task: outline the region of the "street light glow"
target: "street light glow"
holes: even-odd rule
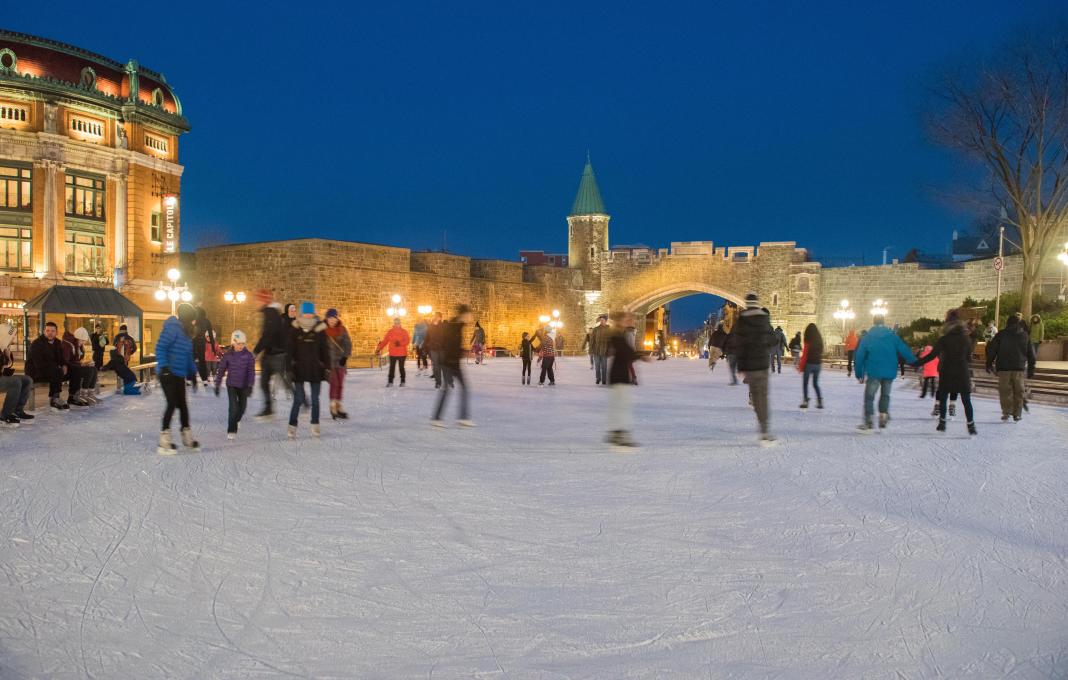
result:
[[[181,275],[180,271],[175,268],[170,268],[167,273],[167,277],[172,283],[176,282],[180,279]]]
[[[224,294],[224,300],[227,302],[232,302],[235,298],[235,294],[231,291],[227,290]]]
[[[543,324],[547,324],[550,320],[550,317],[546,315],[543,315],[539,316],[539,322]]]
[[[407,309],[402,307],[397,310],[397,316],[400,317],[405,317],[407,313]]]
[[[180,293],[180,297],[183,302],[191,302],[193,298],[193,295],[189,290],[185,290]]]
[[[243,303],[246,301],[247,297],[246,298],[246,293],[242,291],[239,291],[236,295],[236,299],[238,303]]]
[[[174,302],[178,301],[180,296],[179,291],[175,289],[171,289],[166,292],[166,296],[170,301]]]
[[[400,303],[402,299],[401,295],[397,294],[393,294],[391,298],[391,302],[395,305],[399,304]]]
[[[167,293],[161,289],[156,289],[154,296],[157,301],[165,301],[167,298]]]
[[[554,309],[553,311],[552,309],[552,317],[558,319],[560,316],[560,312],[558,309]]]
[[[396,309],[393,307],[389,307],[386,311],[387,316],[392,317],[396,316]]]

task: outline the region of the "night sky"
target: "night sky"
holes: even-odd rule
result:
[[[756,244],[761,240],[795,240],[819,255],[877,261],[885,245],[898,257],[912,247],[945,253],[953,228],[968,228],[973,216],[952,207],[946,195],[962,177],[955,158],[925,141],[921,121],[927,79],[937,66],[988,50],[1020,28],[1065,18],[1062,2],[971,2],[819,3],[751,2],[709,3],[444,2],[103,4],[88,12],[85,2],[17,3],[5,10],[5,28],[65,41],[121,61],[132,58],[167,75],[194,129],[181,141],[183,249],[228,242],[320,236],[434,249],[443,247],[470,256],[515,259],[520,248],[566,251],[566,219],[588,149],[610,214],[612,242],[666,246],[670,240],[711,240],[724,245]]]

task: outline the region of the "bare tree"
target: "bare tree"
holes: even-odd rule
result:
[[[967,66],[948,70],[939,76],[933,89],[935,97],[927,121],[934,140],[960,152],[986,170],[986,187],[997,207],[1005,209],[1006,221],[1018,230],[1024,271],[1021,292],[1022,313],[1031,315],[1034,290],[1043,265],[1051,255],[1059,234],[1068,224],[1068,29],[1064,26],[1039,34],[1026,34],[1001,47],[986,60],[972,60]]]

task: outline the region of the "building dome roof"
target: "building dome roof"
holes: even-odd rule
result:
[[[0,29],[0,86],[34,89],[47,93],[90,100],[115,106],[133,104],[147,113],[155,113],[166,122],[188,130],[188,122],[183,118],[181,103],[162,74],[143,67],[131,60],[125,64],[81,48],[57,41]]]

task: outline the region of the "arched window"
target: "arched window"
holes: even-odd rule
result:
[[[809,277],[806,275],[802,275],[798,277],[796,285],[796,290],[799,292],[811,292]]]

